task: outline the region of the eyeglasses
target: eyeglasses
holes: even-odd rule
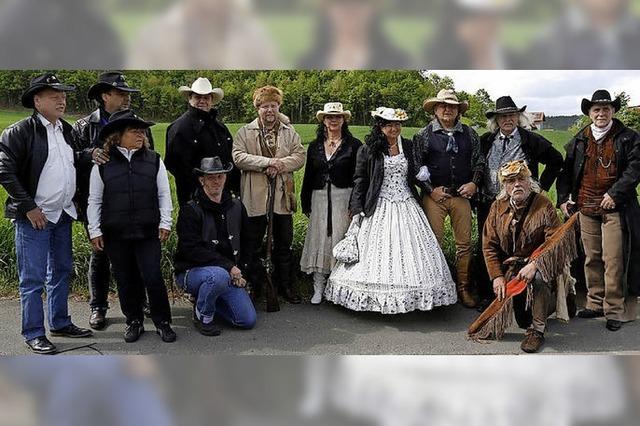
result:
[[[383,127],[388,128],[392,128],[390,127],[396,128],[400,128],[402,127],[402,123],[398,122],[388,122],[383,125]]]

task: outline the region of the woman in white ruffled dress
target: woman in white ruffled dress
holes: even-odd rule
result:
[[[350,209],[355,219],[362,222],[357,236],[359,261],[352,264],[338,262],[332,271],[325,290],[325,299],[357,311],[373,311],[387,314],[402,313],[418,310],[426,311],[438,306],[455,304],[457,300],[455,285],[441,249],[418,202],[418,194],[414,184],[425,185],[416,179],[417,171],[413,155],[412,141],[401,137],[402,122],[409,118],[404,110],[381,107],[372,112],[374,123],[371,133],[366,137],[366,143],[358,151]]]

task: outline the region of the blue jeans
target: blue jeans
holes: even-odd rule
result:
[[[27,341],[45,335],[44,316],[42,294],[45,287],[47,294],[47,314],[50,330],[58,330],[71,324],[71,319],[68,313],[68,305],[69,281],[72,268],[72,246],[71,219],[64,211],[57,223],[48,222],[44,230],[35,230],[28,220],[15,220],[15,244],[17,257],[19,281],[19,288],[22,310],[22,334]]]
[[[193,268],[176,276],[177,284],[197,299],[196,304],[197,313],[203,323],[210,323],[217,314],[230,323],[240,328],[249,329],[253,328],[256,322],[256,311],[246,291],[233,285],[229,272],[220,267],[214,266]]]

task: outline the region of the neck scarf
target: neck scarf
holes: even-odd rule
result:
[[[605,128],[600,128],[596,126],[596,125],[592,123],[590,127],[591,127],[592,134],[594,138],[596,141],[600,141],[609,131],[612,127],[613,123],[613,119]]]

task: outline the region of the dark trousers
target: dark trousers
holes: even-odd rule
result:
[[[293,260],[292,244],[293,242],[293,219],[292,215],[282,215],[274,214],[273,233],[273,241],[272,260],[274,268],[273,281],[275,286],[281,290],[292,288]],[[247,275],[255,290],[259,292],[265,276],[264,266],[262,264],[262,248],[267,226],[267,215],[263,216],[249,217],[248,225],[248,232],[250,236],[244,249],[250,254],[249,270]]]
[[[483,239],[483,229],[486,221],[493,201],[488,199],[487,201],[477,203],[477,210],[478,242],[478,247],[474,262],[473,275],[476,281],[476,288],[481,299],[487,299],[492,300],[496,297],[493,291],[493,284],[488,274],[486,265],[482,251]]]
[[[140,240],[123,240],[111,238],[104,236],[105,249],[112,263],[113,273],[116,280],[121,308],[128,325],[134,320],[143,321],[143,305],[145,297],[145,288],[148,295],[152,321],[157,325],[163,321],[171,321],[171,314],[167,291],[161,272],[161,245],[158,237],[149,238]]]
[[[90,305],[91,309],[108,310],[108,296],[111,277],[109,257],[107,255],[105,251],[96,251],[92,250],[90,258],[88,273],[88,279],[90,298]]]

